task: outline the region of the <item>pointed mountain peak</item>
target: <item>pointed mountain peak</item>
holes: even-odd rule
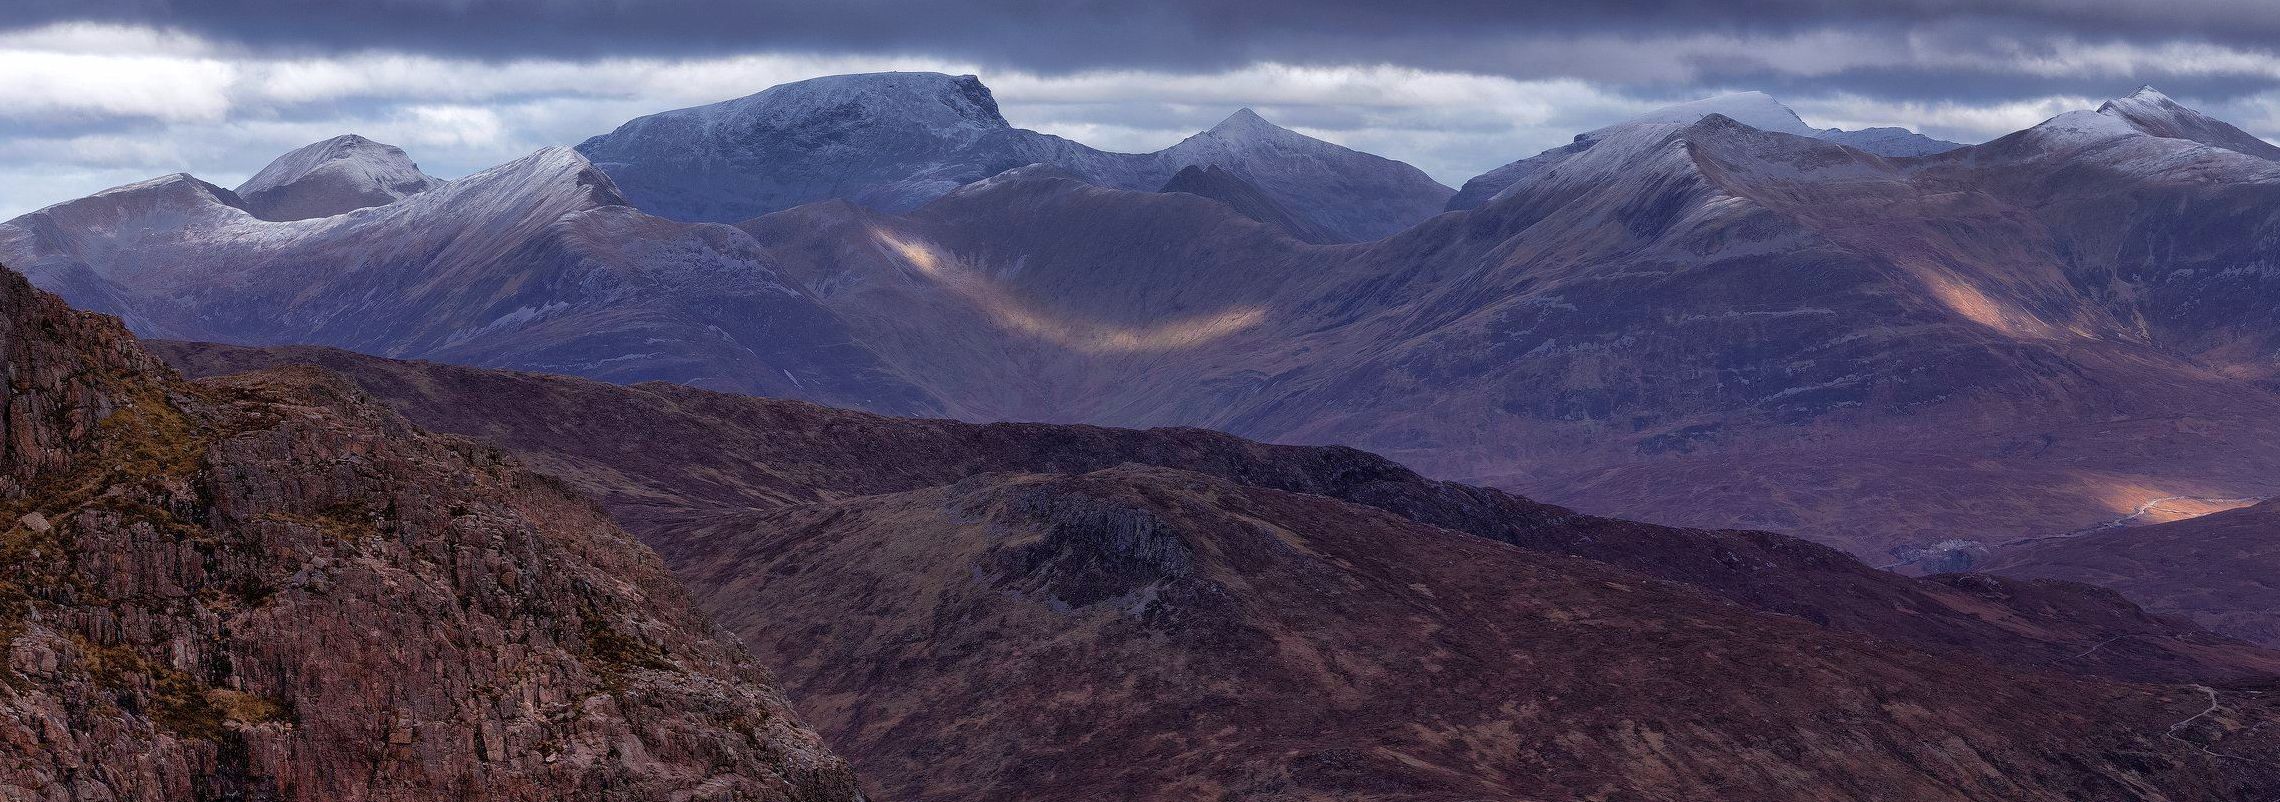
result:
[[[2238,128],[2179,103],[2149,85],[2125,97],[2108,101],[2099,107],[2097,114],[2121,120],[2138,131],[2153,136],[2191,141],[2266,159],[2280,160],[2280,148]]]
[[[1242,107],[1208,130],[1213,133],[1230,134],[1247,133],[1264,131],[1271,132],[1279,132],[1287,130],[1270,122],[1249,107]]]
[[[2130,95],[2129,99],[2134,99],[2161,102],[2172,102],[2168,96],[2149,84],[2142,86]]]
[[[2157,110],[2162,113],[2172,115],[2179,113],[2197,114],[2150,85],[2145,85],[2129,95],[2107,101],[2098,108],[2098,113],[2126,117],[2133,113],[2142,114]]]
[[[327,217],[362,208],[383,205],[438,187],[442,182],[423,173],[402,149],[353,134],[344,134],[298,148],[279,157],[235,190],[250,212],[266,220],[285,221]]]

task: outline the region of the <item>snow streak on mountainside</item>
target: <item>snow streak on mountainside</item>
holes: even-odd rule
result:
[[[1551,166],[1604,141],[1617,138],[1654,139],[1715,114],[1757,129],[1823,139],[1883,156],[1916,156],[1952,150],[1962,145],[1929,138],[1901,128],[1874,128],[1857,131],[1811,128],[1792,110],[1763,92],[1744,92],[1677,104],[1645,113],[1621,123],[1579,135],[1573,143],[1497,168],[1467,181],[1447,205],[1448,210],[1474,209]]]
[[[1437,213],[1450,191],[1406,164],[1343,148],[1272,125],[1246,108],[1205,132],[1154,154],[1109,154],[1066,139],[1013,127],[1003,118],[990,91],[975,77],[925,73],[884,73],[821,78],[778,86],[745,98],[639,118],[579,146],[644,210],[674,219],[734,223],[813,201],[843,199],[888,212],[905,212],[961,186],[1025,164],[1048,163],[1107,187],[1153,191],[1186,166],[1220,166],[1259,187],[1309,223],[1346,240],[1375,240]]]

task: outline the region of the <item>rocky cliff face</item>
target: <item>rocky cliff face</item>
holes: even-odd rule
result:
[[[0,274],[0,352],[6,372],[0,594],[0,797],[47,802],[114,800],[860,799],[849,771],[795,718],[752,661],[695,613],[656,559],[585,502],[486,447],[423,432],[337,378],[313,369],[286,369],[209,384],[185,383],[143,353],[113,320],[71,310],[12,273]]]

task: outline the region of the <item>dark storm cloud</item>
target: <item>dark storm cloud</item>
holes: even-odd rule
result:
[[[1552,74],[1596,65],[1542,63],[1511,44],[1559,37],[1780,36],[1830,30],[1893,40],[1977,31],[1994,50],[2056,46],[2057,37],[2140,42],[2185,39],[2259,47],[2280,35],[2280,13],[2264,0],[2066,0],[1834,2],[1830,0],[1743,0],[1739,2],[1495,2],[1488,0],[1173,0],[1166,2],[1078,0],[992,0],[958,3],[899,0],[376,0],[364,2],[309,2],[305,0],[11,0],[0,13],[0,26],[90,19],[177,27],[206,37],[267,49],[331,51],[371,48],[484,57],[590,57],[603,55],[784,50],[817,52],[882,51],[920,53],[1045,72],[1107,67],[1211,69],[1265,60],[1299,63],[1368,61],[1513,74]],[[1706,76],[1774,71],[1757,52],[1739,47],[1696,64]]]

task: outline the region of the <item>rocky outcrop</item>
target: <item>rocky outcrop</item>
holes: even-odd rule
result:
[[[134,800],[856,800],[853,777],[794,716],[752,660],[696,613],[653,556],[587,503],[487,446],[425,433],[332,374],[301,367],[191,385],[142,354],[112,319],[72,311],[9,273],[0,276],[7,386],[5,530],[0,550],[0,797],[47,802]]]

